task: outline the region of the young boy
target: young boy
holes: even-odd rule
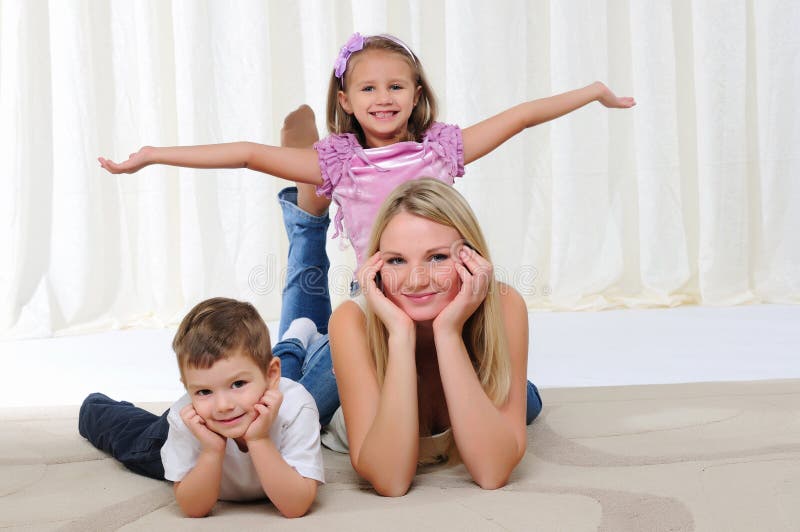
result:
[[[217,500],[253,500],[266,496],[285,517],[298,517],[306,513],[316,496],[317,487],[324,479],[319,433],[319,416],[315,401],[302,385],[281,376],[281,359],[272,355],[267,327],[253,305],[226,298],[215,298],[198,303],[181,322],[173,342],[186,394],[160,417],[125,402],[117,402],[101,394],[92,394],[84,401],[79,413],[79,432],[96,447],[109,453],[135,472],[155,478],[172,480],[177,502],[186,516],[195,517],[207,516]]]

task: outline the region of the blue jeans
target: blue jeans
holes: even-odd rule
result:
[[[540,413],[542,409],[542,401],[537,388],[529,379],[527,382],[527,401],[526,420],[526,424],[530,425],[533,421]]]
[[[328,215],[314,216],[297,207],[297,189],[289,186],[278,194],[289,243],[286,282],[283,292],[279,335],[280,339],[293,320],[302,317],[310,318],[323,336],[304,348],[299,340],[291,338],[278,342],[273,349],[273,354],[281,359],[282,376],[298,382],[306,388],[315,400],[319,411],[321,425],[327,425],[339,405],[338,389],[333,371],[327,329],[331,311],[328,282],[329,261],[325,249],[329,219]]]
[[[93,393],[84,400],[79,412],[79,433],[88,440],[97,448],[110,454],[128,468],[136,473],[159,480],[164,480],[164,471],[160,451],[167,438],[169,427],[167,419],[168,409],[160,417],[124,401],[116,401],[100,393]]]

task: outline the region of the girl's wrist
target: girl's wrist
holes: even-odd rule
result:
[[[144,160],[145,165],[158,164],[162,162],[157,159],[161,151],[159,148],[151,146],[146,146],[142,148],[142,153]]]

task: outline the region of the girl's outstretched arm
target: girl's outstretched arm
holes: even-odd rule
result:
[[[631,97],[618,97],[604,84],[598,81],[583,88],[544,98],[531,101],[518,105],[465,129],[463,133],[464,153],[465,164],[472,162],[487,154],[515,135],[525,129],[557,118],[575,110],[593,101],[597,101],[609,108],[630,108],[637,102]]]
[[[247,168],[292,181],[317,185],[322,183],[317,153],[314,149],[307,149],[269,146],[250,142],[236,142],[230,143],[194,146],[166,147],[157,147],[145,146],[121,163],[116,163],[101,156],[98,160],[103,168],[112,173],[133,173],[152,164],[158,164],[194,168]]]

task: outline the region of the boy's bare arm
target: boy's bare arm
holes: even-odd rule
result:
[[[209,429],[191,403],[181,409],[180,414],[182,420],[201,444],[201,452],[195,465],[192,469],[181,481],[174,484],[174,491],[176,500],[184,514],[190,517],[203,517],[209,514],[211,510],[218,500],[226,445],[226,439]]]
[[[248,442],[249,452],[265,493],[284,517],[300,517],[307,512],[316,497],[318,484],[316,480],[304,477],[286,462],[272,441],[268,438]]]
[[[300,517],[306,513],[315,499],[317,490],[317,480],[305,478],[287,463],[269,436],[270,429],[277,416],[283,401],[283,395],[279,388],[279,379],[275,379],[254,408],[259,415],[253,420],[244,437],[247,443],[249,453],[265,493],[279,511],[286,517]]]
[[[176,499],[183,513],[189,517],[204,517],[208,515],[218,500],[222,473],[222,468],[224,457],[224,453],[208,451],[202,451],[195,466],[181,481],[174,484],[174,491]]]

